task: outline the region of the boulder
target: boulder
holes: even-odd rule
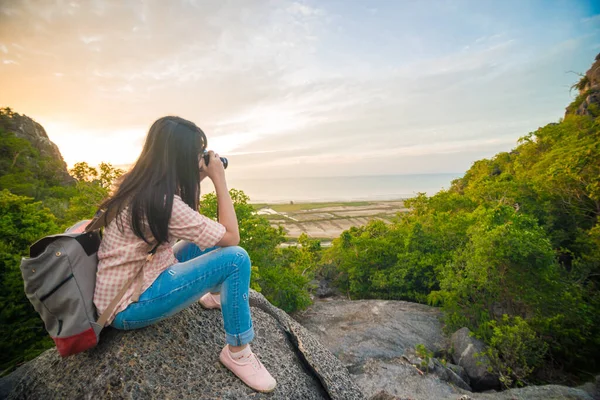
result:
[[[400,301],[324,299],[315,301],[307,310],[292,315],[318,337],[319,341],[326,345],[348,368],[353,378],[367,398],[378,399],[434,399],[455,398],[465,392],[459,388],[469,386],[452,372],[448,372],[438,361],[432,359],[428,360],[429,372],[424,372],[418,369],[422,360],[414,353],[415,345],[421,344],[434,353],[442,353],[448,342],[444,337],[440,320],[441,314],[437,309],[419,304]],[[453,378],[463,382],[458,385],[452,382]]]
[[[531,386],[494,393],[473,393],[468,396],[473,400],[568,400],[596,400],[582,389],[556,385],[545,385],[543,386]]]
[[[386,300],[360,300],[328,299],[326,300],[316,300],[307,310],[293,314],[293,317],[310,331],[347,366],[359,364],[370,358],[393,358],[402,356],[407,349],[414,349],[417,344],[422,344],[429,350],[439,355],[447,346],[447,341],[442,332],[441,315],[438,309],[424,305],[402,301]]]
[[[218,361],[219,352],[225,344],[222,315],[218,310],[204,310],[196,303],[172,317],[154,325],[134,331],[120,331],[110,328],[103,330],[100,344],[91,350],[63,359],[53,348],[0,381],[0,397],[11,399],[82,398],[86,399],[111,398],[143,399],[150,398],[211,399],[258,399],[262,398],[285,399],[363,399],[362,394],[342,364],[306,330],[281,310],[270,304],[261,294],[251,291],[250,299],[256,336],[251,346],[263,363],[278,381],[278,385],[273,393],[267,394],[258,393],[247,387]]]
[[[326,279],[322,279],[318,280],[314,280],[313,282],[316,287],[316,291],[315,293],[317,297],[322,298],[336,296],[340,296],[339,290],[332,286],[330,280]]]
[[[441,399],[458,399],[463,393],[470,393],[441,379],[436,373],[423,373],[400,357],[386,360],[376,359],[370,359],[366,361],[359,367],[352,369],[352,376],[367,398],[377,398],[388,399],[379,394],[383,391],[390,398],[422,400]]]
[[[451,338],[452,356],[454,363],[464,368],[469,377],[472,388],[477,391],[483,391],[489,389],[500,389],[500,382],[496,376],[488,372],[489,360],[486,356],[474,356],[485,352],[486,348],[485,344],[481,341],[471,336],[469,328],[461,328],[453,334]]]
[[[448,363],[444,365],[434,357],[426,363],[429,368],[418,369],[422,360],[414,350],[416,344],[424,344],[429,351],[441,354],[446,344],[442,334],[438,310],[422,305],[399,301],[320,299],[305,311],[294,314],[294,318],[300,321],[337,355],[342,359],[347,366],[353,380],[368,400],[472,400],[555,399],[592,400],[600,382],[586,384],[580,388],[572,388],[556,385],[536,386],[493,393],[473,393],[469,390],[469,379],[463,367]]]

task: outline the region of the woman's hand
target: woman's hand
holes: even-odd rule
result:
[[[212,151],[208,152],[209,161],[208,165],[205,164],[204,157],[201,158],[200,164],[201,174],[203,173],[213,181],[217,198],[218,221],[227,229],[223,237],[217,244],[219,246],[233,246],[238,245],[240,241],[239,228],[234,206],[228,190],[225,178],[225,168],[218,154]]]
[[[207,176],[215,183],[222,181],[225,182],[225,170],[222,162],[218,154],[211,150],[208,152],[209,162],[207,166],[205,163],[205,158],[206,157],[202,156],[200,162],[200,180]]]

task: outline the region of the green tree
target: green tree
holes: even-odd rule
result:
[[[309,283],[313,276],[311,268],[316,267],[317,259],[315,254],[321,246],[307,238],[302,239],[306,246],[299,249],[292,248],[283,249],[278,246],[285,241],[284,230],[280,227],[276,228],[272,227],[266,218],[257,214],[249,201],[249,197],[242,191],[231,188],[230,193],[238,221],[240,232],[240,246],[246,249],[250,256],[252,263],[251,287],[259,291],[270,301],[275,305],[289,312],[304,308],[310,304]],[[200,213],[214,219],[217,219],[217,197],[213,192],[203,196],[200,203]]]
[[[21,257],[27,257],[29,245],[45,235],[56,233],[58,229],[55,218],[48,209],[44,208],[41,202],[34,202],[32,198],[14,195],[7,190],[1,190],[0,195],[0,338],[0,371],[8,370],[17,364],[37,356],[40,352],[52,346],[53,342],[49,338],[39,317],[24,294],[20,265]]]

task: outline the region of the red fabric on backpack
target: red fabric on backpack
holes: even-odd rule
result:
[[[68,337],[64,338],[52,337],[61,356],[64,357],[81,352],[97,345],[97,337],[93,328],[89,328],[89,329],[81,333]]]

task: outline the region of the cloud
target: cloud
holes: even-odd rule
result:
[[[175,114],[194,121],[208,134],[210,146],[233,157],[236,166],[229,173],[299,174],[342,173],[353,159],[370,160],[368,172],[457,170],[468,166],[471,160],[498,150],[510,148],[511,141],[560,116],[568,99],[566,70],[581,70],[580,65],[589,65],[583,50],[598,42],[598,35],[587,19],[582,29],[580,13],[564,23],[573,27],[542,35],[555,25],[530,15],[536,26],[515,25],[515,10],[492,12],[483,5],[467,10],[464,6],[442,2],[427,6],[417,3],[393,2],[371,9],[351,4],[337,8],[334,3],[256,0],[231,3],[187,0],[179,2],[127,2],[98,0],[83,8],[76,2],[61,5],[24,2],[0,9],[0,52],[11,55],[0,64],[1,101],[47,125],[48,135],[57,141],[69,163],[102,157],[118,165],[134,161],[141,150],[144,132],[157,117]],[[81,136],[94,143],[94,148],[82,145]],[[119,142],[119,153],[97,150],[112,148]],[[83,150],[75,151],[69,143],[77,143]],[[124,136],[122,143],[112,131]]]
[[[102,40],[102,36],[98,35],[96,36],[81,36],[80,39],[83,43],[87,45],[93,43],[99,42]]]

